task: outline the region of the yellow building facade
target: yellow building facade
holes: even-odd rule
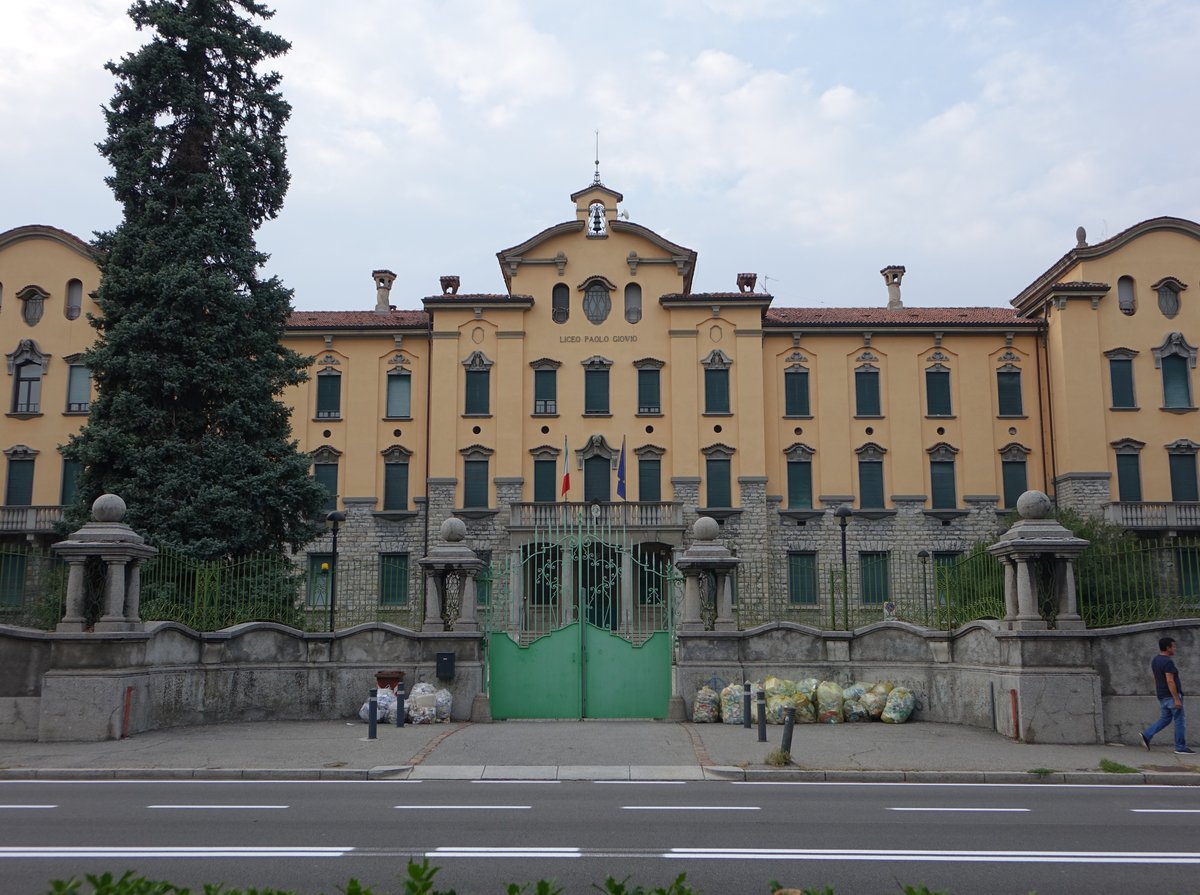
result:
[[[374,271],[361,311],[297,311],[287,331],[288,346],[313,359],[309,381],[287,393],[296,435],[331,494],[329,508],[346,512],[339,545],[345,556],[389,571],[352,599],[395,607],[401,622],[420,616],[418,560],[438,541],[439,525],[453,515],[467,523],[466,543],[493,563],[517,563],[551,532],[587,519],[648,556],[670,557],[690,543],[690,525],[701,515],[720,521],[722,542],[740,559],[735,594],[743,625],[777,616],[818,623],[830,600],[827,573],[845,548],[857,600],[885,605],[914,584],[922,566],[947,561],[997,534],[1022,491],[1043,489],[1065,504],[1156,536],[1200,531],[1196,470],[1195,345],[1200,344],[1200,225],[1173,217],[1149,220],[1095,246],[1078,233],[1077,244],[1006,307],[905,307],[901,266],[884,267],[881,290],[849,308],[792,307],[758,290],[754,274],[729,274],[729,292],[697,293],[691,289],[697,254],[620,215],[621,194],[597,182],[571,195],[568,218],[496,254],[507,292],[472,294],[449,275],[420,311],[392,309],[392,290],[414,288],[385,269]],[[57,447],[86,422],[86,372],[75,362],[95,334],[86,321],[99,276],[88,245],[66,233],[36,225],[0,233],[0,336],[8,361],[9,408],[0,423],[6,489],[0,529],[7,538],[46,538],[72,488]],[[310,547],[309,566],[317,569],[329,551],[328,538]],[[541,604],[526,582],[522,612]]]

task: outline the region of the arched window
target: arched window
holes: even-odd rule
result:
[[[1120,312],[1128,316],[1132,316],[1136,312],[1137,308],[1135,285],[1133,278],[1128,276],[1123,276],[1118,279],[1118,305]]]
[[[625,300],[625,317],[626,321],[632,324],[638,323],[642,317],[642,290],[639,284],[633,283],[626,284],[624,296]]]
[[[66,299],[64,307],[64,314],[68,320],[75,320],[80,316],[82,305],[82,282],[78,279],[72,279],[67,282]]]
[[[590,322],[596,325],[603,323],[607,318],[611,310],[611,302],[608,287],[599,281],[594,281],[587,287],[583,302],[583,307],[585,315]]]
[[[568,321],[570,313],[570,304],[569,289],[566,284],[560,283],[554,285],[552,292],[552,318],[555,323],[562,324]]]

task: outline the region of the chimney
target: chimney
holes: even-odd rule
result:
[[[371,272],[376,286],[376,299],[375,314],[387,314],[391,310],[389,298],[392,286],[396,277],[394,272],[384,269]]]
[[[457,294],[460,285],[460,277],[456,275],[444,275],[439,277],[440,286],[444,294],[452,295]]]
[[[739,273],[737,276],[737,285],[740,292],[746,293],[750,293],[754,291],[757,277],[756,273]]]
[[[906,268],[902,265],[888,265],[880,271],[887,285],[888,293],[887,310],[898,310],[903,308],[900,286]]]

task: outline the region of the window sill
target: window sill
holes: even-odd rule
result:
[[[586,411],[581,415],[586,418],[611,418],[613,414],[609,411]]]
[[[456,508],[451,511],[454,516],[465,519],[472,520],[488,519],[497,515],[500,510],[485,508]]]
[[[10,418],[21,419],[31,419],[40,417],[44,415],[39,411],[37,412],[19,412],[7,413],[6,416]]]
[[[702,417],[731,417],[735,415],[730,411],[718,412],[706,411],[702,413]]]
[[[493,416],[489,413],[463,413],[462,418],[490,419]]]
[[[965,510],[953,509],[928,509],[921,512],[928,517],[938,519],[944,522],[950,521],[968,516],[969,512]]]
[[[926,414],[926,419],[951,420],[958,418],[953,414]]]
[[[665,414],[660,410],[657,411],[640,411],[635,414],[635,416],[640,417],[661,417]]]
[[[543,412],[535,412],[531,414],[531,417],[536,418],[558,418],[559,414],[556,412],[549,412],[551,413]]]
[[[340,416],[326,417],[319,416],[311,418],[313,422],[323,423],[336,422],[341,421],[342,417]]]
[[[1028,416],[1023,414],[997,414],[997,418],[1002,419],[1028,419]]]
[[[875,508],[861,508],[853,510],[853,517],[874,521],[895,516],[897,511],[893,509]]]
[[[796,508],[792,509],[782,509],[778,511],[779,515],[782,519],[789,519],[797,522],[802,523],[823,517],[827,512],[823,509],[809,509]]]
[[[418,517],[418,511],[414,510],[383,510],[373,512],[372,517],[389,521],[403,521]]]
[[[1163,411],[1176,414],[1182,414],[1196,412],[1198,408],[1194,406],[1184,407],[1168,407],[1164,406],[1159,409]]]
[[[1137,406],[1113,406],[1108,409],[1114,412],[1133,412],[1140,411],[1141,408]]]
[[[857,414],[853,417],[856,419],[884,419],[885,417],[881,414]]]
[[[69,417],[85,417],[89,416],[89,410],[77,410],[75,411],[64,411],[62,415]]]
[[[405,416],[387,416],[383,417],[383,421],[412,421],[413,417],[410,415]]]
[[[793,419],[810,420],[814,418],[814,416],[810,414],[786,414],[782,417],[785,419]]]
[[[720,522],[732,517],[739,515],[743,512],[743,508],[723,507],[712,508],[704,507],[698,507],[697,512],[699,516],[708,516]]]

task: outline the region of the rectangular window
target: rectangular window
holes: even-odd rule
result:
[[[68,390],[66,412],[71,413],[87,413],[90,408],[90,372],[87,367],[79,364],[73,364],[68,367]]]
[[[857,416],[873,417],[881,415],[879,376],[878,370],[870,369],[860,369],[855,372],[856,412]]]
[[[1200,493],[1198,493],[1196,454],[1170,454],[1169,463],[1172,501],[1195,501],[1200,500]]]
[[[383,511],[403,511],[408,509],[409,464],[405,462],[389,462],[384,464],[384,488]]]
[[[704,373],[705,389],[705,412],[713,414],[726,414],[730,412],[729,369],[706,369]]]
[[[787,508],[792,509],[812,509],[812,461],[795,459],[787,461]]]
[[[24,595],[26,564],[26,554],[14,552],[10,553],[0,553],[0,609],[19,609],[24,604]]]
[[[333,419],[340,418],[340,397],[341,375],[334,373],[322,373],[317,375],[317,410],[316,415],[318,419]]]
[[[557,414],[556,391],[557,370],[553,369],[539,369],[534,371],[534,414]]]
[[[998,371],[997,376],[998,402],[998,416],[1023,416],[1023,405],[1021,389],[1021,371]]]
[[[888,601],[890,588],[889,561],[889,552],[861,552],[859,556],[860,566],[860,585],[863,604],[881,604]]]
[[[557,501],[559,490],[558,461],[554,459],[534,459],[534,486],[533,501],[551,503]]]
[[[661,413],[660,384],[660,370],[655,368],[638,369],[638,413],[649,414],[656,414]]]
[[[884,496],[883,465],[881,461],[875,460],[860,460],[858,466],[860,493],[860,509],[884,509]]]
[[[327,498],[323,508],[325,512],[331,512],[337,509],[338,479],[338,463],[314,463],[314,477],[325,489],[327,493]]]
[[[925,372],[927,399],[927,416],[952,416],[951,403],[950,374],[948,370],[929,369]]]
[[[31,458],[9,458],[8,465],[5,498],[5,505],[10,506],[28,506],[32,505],[34,466],[35,460]]]
[[[1142,492],[1140,478],[1140,455],[1136,453],[1123,453],[1116,455],[1116,463],[1118,490],[1118,501],[1123,502],[1142,502]]]
[[[411,374],[395,372],[387,375],[387,398],[386,417],[391,418],[411,418]]]
[[[818,599],[817,553],[788,553],[788,600],[790,605],[817,605]]]
[[[638,461],[638,500],[642,502],[658,502],[662,501],[661,490],[661,461],[655,457],[641,457]]]
[[[784,372],[785,398],[785,415],[806,417],[810,415],[809,382],[809,374],[807,370],[799,369],[789,369]]]
[[[488,460],[484,459],[464,460],[464,508],[485,508],[489,506]]]
[[[585,414],[609,414],[609,371],[605,369],[590,369],[585,371],[585,403],[584,410]]]
[[[392,607],[404,606],[408,604],[408,586],[409,582],[408,557],[407,553],[380,553],[379,606]]]
[[[954,509],[956,505],[955,464],[953,460],[930,460],[930,478],[932,498],[931,505],[932,509]]]
[[[42,369],[40,364],[30,361],[16,367],[14,388],[13,413],[28,413],[33,414],[40,413],[40,398],[42,383]]]
[[[1136,407],[1133,378],[1133,367],[1131,358],[1109,358],[1109,364],[1112,404],[1112,408],[1132,408]]]
[[[724,458],[709,458],[706,463],[706,507],[731,507],[731,484],[730,480],[731,468],[731,460]]]
[[[488,415],[490,411],[490,370],[466,370],[465,387],[465,396],[464,415]]]
[[[62,469],[62,480],[60,494],[60,506],[72,506],[76,501],[78,490],[78,479],[82,469],[82,464],[79,460],[64,459]]]
[[[1168,355],[1161,359],[1164,401],[1164,407],[1173,408],[1186,408],[1192,406],[1188,364],[1188,359],[1180,355]]]
[[[1027,489],[1027,465],[1024,459],[1017,460],[1002,460],[1003,507],[1007,508],[1015,508],[1018,499]]]
[[[308,571],[305,601],[308,608],[329,607],[333,571],[332,566],[332,555],[324,553],[309,553],[308,558]]]

